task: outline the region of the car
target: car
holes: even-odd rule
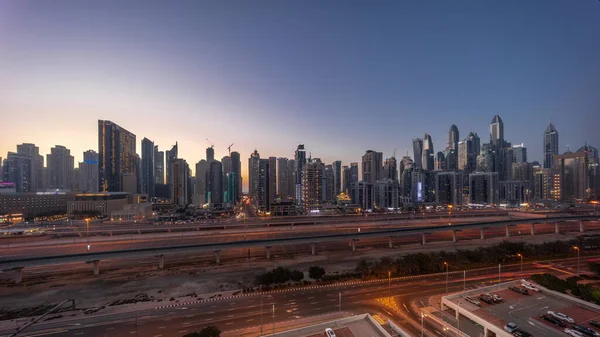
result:
[[[327,337],[336,337],[336,335],[334,331],[330,328],[326,328],[328,329],[325,329],[325,333]]]
[[[503,301],[503,298],[496,294],[493,294],[491,295],[494,301],[498,303]]]
[[[513,330],[512,334],[517,337],[531,337],[532,335],[524,330],[518,329],[514,331]]]
[[[580,332],[590,336],[596,337],[600,337],[600,334],[597,332],[585,326],[573,324],[572,328]]]
[[[551,315],[547,314],[543,314],[539,317],[543,320],[550,322],[554,324],[562,327],[566,327],[566,324],[561,320]]]
[[[525,283],[521,285],[523,286],[523,287],[529,290],[535,291],[536,292],[540,292],[540,289],[529,283]]]
[[[479,301],[472,297],[468,296],[466,296],[465,299],[467,301],[478,306],[482,305],[481,304]]]
[[[511,333],[517,330],[518,328],[518,327],[515,323],[509,322],[504,326],[504,330],[510,333]]]
[[[516,292],[524,295],[528,295],[529,294],[528,290],[523,288],[514,286],[510,286],[509,289]]]
[[[574,319],[563,313],[551,311],[548,311],[547,314],[551,315],[559,319],[572,324],[575,323]]]
[[[493,304],[495,303],[493,297],[490,296],[486,294],[481,294],[479,297],[480,300],[488,304]]]
[[[600,328],[600,321],[592,320],[591,321],[590,319],[589,324],[595,327]]]
[[[584,337],[584,335],[578,331],[572,329],[566,328],[565,327],[564,332],[568,335],[574,337]]]

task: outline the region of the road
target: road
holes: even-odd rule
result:
[[[393,279],[389,284],[385,279],[381,282],[325,286],[312,289],[291,289],[281,292],[196,303],[173,308],[165,308],[114,315],[93,316],[70,322],[54,321],[43,322],[32,328],[28,336],[50,335],[59,337],[64,336],[109,337],[140,336],[162,337],[181,336],[210,324],[215,325],[224,331],[260,326],[262,301],[262,319],[265,331],[270,331],[272,322],[281,322],[339,311],[339,293],[342,297],[342,310],[357,314],[367,312],[374,314],[380,313],[391,318],[403,327],[416,335],[421,333],[419,327],[405,319],[401,315],[409,315],[415,320],[418,314],[410,310],[399,314],[378,304],[374,299],[386,297],[391,293],[400,307],[411,307],[410,302],[436,294],[444,293],[446,288],[446,275],[442,274],[408,279]],[[498,279],[497,267],[482,271],[468,271],[466,281],[467,286]],[[452,274],[449,280],[450,291],[460,291],[463,287],[463,278],[461,274]],[[503,280],[520,277],[520,266],[503,267]],[[556,273],[556,271],[541,269],[532,265],[525,265],[524,274],[544,272]],[[428,324],[427,331],[439,329]],[[274,304],[275,308],[274,318],[271,309]],[[276,330],[282,329],[280,325]]]

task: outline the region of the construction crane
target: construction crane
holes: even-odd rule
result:
[[[231,147],[235,144],[233,143],[231,144],[227,147],[229,152],[229,156],[231,157]]]
[[[210,148],[214,148],[214,144],[211,142],[210,141],[208,138],[206,138],[207,142],[211,145]]]

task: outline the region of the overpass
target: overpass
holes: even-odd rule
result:
[[[364,238],[389,237],[390,247],[392,247],[392,237],[412,235],[422,235],[422,243],[426,245],[426,235],[436,232],[444,232],[451,231],[453,235],[453,241],[457,241],[456,232],[471,229],[480,229],[481,239],[485,239],[485,230],[490,228],[505,227],[507,237],[510,236],[510,227],[520,224],[531,224],[531,235],[535,235],[535,225],[545,223],[555,223],[555,233],[560,233],[559,223],[566,221],[575,221],[579,223],[579,231],[584,232],[584,221],[600,221],[600,216],[596,215],[557,217],[521,219],[446,225],[439,225],[423,227],[398,228],[365,232],[338,234],[329,234],[308,236],[240,241],[160,247],[130,249],[113,251],[93,252],[81,254],[71,254],[48,256],[42,256],[14,259],[0,258],[0,270],[13,270],[17,271],[16,283],[21,282],[23,269],[27,267],[34,267],[78,262],[93,263],[94,267],[94,275],[99,275],[99,261],[104,260],[134,258],[146,258],[151,257],[158,258],[158,269],[164,268],[164,255],[181,254],[187,254],[210,251],[215,253],[216,264],[220,264],[220,254],[221,250],[257,247],[265,247],[268,260],[270,256],[270,247],[297,244],[311,244],[311,253],[316,255],[316,244],[321,242],[344,241],[349,241],[353,252],[355,249],[355,242]]]

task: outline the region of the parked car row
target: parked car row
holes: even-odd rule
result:
[[[509,322],[504,326],[504,330],[508,332],[517,337],[530,337],[533,336],[529,333],[519,328],[515,323]]]
[[[565,314],[560,312],[548,311],[547,313],[540,316],[541,319],[547,321],[560,327],[565,327],[564,332],[568,335],[575,337],[586,337],[584,336],[600,337],[600,333],[597,332],[592,329],[582,325],[576,324],[574,319]],[[593,321],[589,321],[590,325],[597,327],[600,327],[600,322],[591,320]],[[567,323],[572,324],[571,328],[567,328]]]
[[[492,304],[499,303],[503,301],[502,297],[499,296],[495,294],[491,294],[485,293],[487,294],[481,294],[479,297],[480,300],[488,304]]]
[[[515,292],[525,295],[529,295],[529,291],[527,289],[515,286],[510,286],[509,289]]]

